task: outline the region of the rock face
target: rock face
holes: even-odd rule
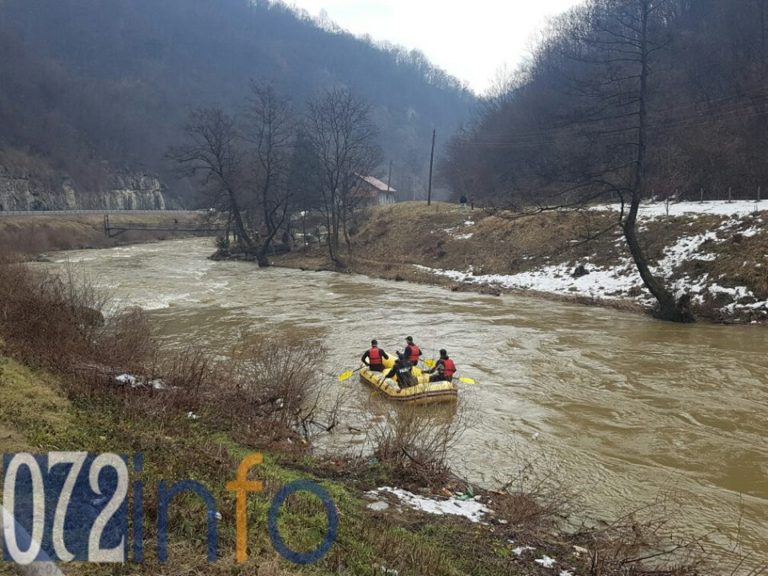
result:
[[[159,179],[153,176],[142,174],[125,174],[113,176],[109,190],[99,198],[104,205],[94,207],[98,209],[103,208],[114,210],[166,210],[166,203],[164,192],[164,188]]]
[[[164,210],[167,206],[165,188],[157,177],[146,174],[125,173],[112,175],[102,190],[95,192],[80,190],[75,182],[65,179],[57,185],[37,179],[31,175],[12,175],[0,167],[0,211],[63,210],[99,210],[103,209],[116,210]]]

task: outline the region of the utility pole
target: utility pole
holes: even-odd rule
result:
[[[387,193],[391,192],[391,185],[392,165],[392,160],[390,160],[389,165],[388,175],[387,186]]]
[[[429,173],[428,194],[428,206],[432,205],[431,204],[432,179],[434,154],[436,133],[436,129],[433,129],[432,144],[431,148],[430,165]]]

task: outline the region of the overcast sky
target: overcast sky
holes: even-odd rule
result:
[[[323,9],[329,18],[356,35],[368,34],[375,40],[386,40],[410,49],[416,48],[422,51],[433,63],[467,83],[476,93],[483,93],[497,76],[497,71],[505,67],[512,70],[524,59],[547,18],[564,11],[582,0],[472,0],[461,2],[438,0],[287,0],[317,17]]]

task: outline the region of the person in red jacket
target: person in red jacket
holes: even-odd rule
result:
[[[377,372],[382,372],[384,369],[383,360],[389,358],[385,351],[379,348],[377,344],[377,340],[371,340],[371,348],[362,355],[361,361],[369,366],[370,370]]]
[[[448,355],[446,349],[440,349],[440,357],[434,368],[425,372],[432,375],[430,377],[430,382],[445,381],[451,382],[456,371],[456,366],[453,360]]]
[[[412,337],[408,336],[406,339],[407,345],[404,351],[404,354],[412,366],[416,366],[418,363],[421,355],[423,354],[421,350],[414,342]]]

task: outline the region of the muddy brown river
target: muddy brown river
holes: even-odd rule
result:
[[[759,327],[678,326],[616,311],[513,296],[493,297],[451,292],[437,287],[397,283],[356,276],[278,269],[260,270],[251,264],[208,261],[212,241],[196,239],[102,250],[61,253],[50,267],[61,268],[66,260],[106,288],[120,305],[137,305],[149,310],[165,341],[175,345],[196,341],[224,348],[238,329],[258,330],[287,329],[322,339],[328,350],[328,387],[344,387],[345,415],[350,419],[370,391],[353,379],[341,384],[332,375],[358,366],[358,359],[373,336],[389,351],[402,346],[405,335],[412,334],[431,358],[444,346],[455,360],[462,375],[477,379],[478,386],[464,387],[462,407],[475,417],[452,457],[455,470],[489,486],[517,476],[523,461],[553,472],[578,494],[583,508],[593,517],[609,517],[668,495],[673,516],[687,531],[705,536],[723,551],[748,552],[754,562],[768,560],[768,329]],[[337,447],[354,447],[360,439],[342,430],[331,441]]]

